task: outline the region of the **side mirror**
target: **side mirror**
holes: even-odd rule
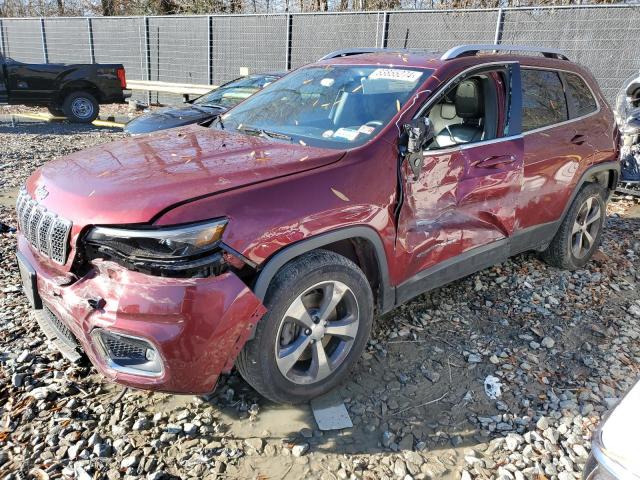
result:
[[[401,153],[405,156],[414,175],[414,180],[418,178],[421,169],[424,162],[423,152],[427,145],[432,141],[435,136],[434,128],[429,118],[425,117],[414,119],[410,122],[403,125],[404,132],[403,139],[404,148],[401,148]]]
[[[426,146],[435,136],[434,128],[433,125],[428,117],[423,117],[415,119],[404,125],[404,131],[407,136],[407,142],[406,149],[409,154],[418,153],[422,152]]]

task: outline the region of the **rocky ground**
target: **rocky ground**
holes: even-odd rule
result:
[[[610,219],[601,249],[585,271],[567,272],[547,266],[529,253],[427,294],[377,320],[371,342],[348,382],[339,388],[355,427],[339,432],[320,432],[314,423],[309,406],[285,407],[267,403],[233,373],[211,398],[196,398],[127,390],[105,382],[88,364],[72,365],[51,349],[29,315],[13,257],[16,232],[0,230],[0,476],[7,479],[39,478],[116,479],[206,478],[281,479],[314,478],[333,480],[353,478],[374,479],[578,479],[590,448],[590,438],[602,415],[625,393],[640,375],[640,205],[623,199],[610,204]],[[2,191],[8,198],[34,167],[51,158],[122,135],[113,131],[57,126],[18,128],[0,125]],[[13,209],[0,205],[0,222],[15,227]],[[485,391],[485,383],[500,387],[500,395],[491,400]]]

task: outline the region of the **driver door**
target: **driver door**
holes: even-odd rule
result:
[[[510,93],[510,85],[519,84],[519,69],[516,63],[475,70],[454,80],[428,107],[423,114],[428,116],[434,126],[435,138],[423,151],[424,164],[416,177],[404,161],[404,202],[400,212],[398,227],[398,246],[404,252],[406,280],[398,289],[401,302],[423,292],[508,258],[508,239],[514,231],[516,206],[523,176],[523,142],[519,130],[519,116],[513,117],[513,109],[520,109],[519,94],[515,102]]]

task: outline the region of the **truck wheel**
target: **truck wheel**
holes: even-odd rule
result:
[[[99,111],[99,105],[94,96],[87,92],[75,92],[68,95],[63,102],[63,111],[66,117],[71,121],[75,123],[90,123],[97,118]]]
[[[356,264],[342,256],[325,250],[316,250],[291,261],[278,272],[267,290],[265,305],[268,311],[257,325],[254,338],[245,345],[236,362],[237,369],[247,382],[266,398],[279,403],[301,403],[328,392],[341,382],[359,357],[368,339],[373,319],[373,295],[366,277]]]
[[[49,105],[47,108],[51,115],[55,117],[65,117],[65,114],[61,107],[56,105],[56,106]]]
[[[590,259],[600,244],[606,217],[606,191],[598,183],[590,183],[583,187],[575,198],[560,227],[548,248],[542,254],[542,258],[551,265],[568,270],[575,270],[583,267]]]

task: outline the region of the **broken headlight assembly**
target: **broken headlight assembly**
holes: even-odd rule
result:
[[[220,247],[222,235],[227,225],[227,219],[218,219],[209,221],[177,226],[153,228],[146,227],[132,228],[109,227],[95,226],[84,237],[87,258],[105,258],[116,261],[128,268],[148,273],[166,276],[207,276],[222,273],[225,265]]]

